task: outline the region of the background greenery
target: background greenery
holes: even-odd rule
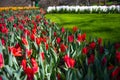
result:
[[[71,30],[73,26],[78,26],[81,31],[87,34],[87,36],[98,37],[104,38],[103,39],[104,41],[119,42],[120,42],[120,14],[47,14],[46,17],[47,18],[54,22],[58,23],[58,25],[62,26],[60,27],[65,26],[63,27],[67,28]]]

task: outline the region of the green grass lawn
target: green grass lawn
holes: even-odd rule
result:
[[[98,37],[104,38],[103,39],[104,41],[119,42],[120,42],[120,14],[48,14],[47,13],[46,18],[51,20],[52,21],[57,23],[58,25],[63,26],[66,28],[71,29],[72,29],[73,26],[78,26],[80,30],[84,33],[86,33],[88,37],[90,36],[99,38]]]

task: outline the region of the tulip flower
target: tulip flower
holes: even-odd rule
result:
[[[39,68],[37,63],[35,59],[33,58],[31,58],[32,68],[34,75],[37,71],[38,73],[38,70]]]
[[[61,30],[62,33],[66,32],[65,31],[64,27],[62,27]]]
[[[30,39],[33,41],[35,41],[35,35],[33,33],[30,35]]]
[[[59,37],[57,37],[56,41],[59,45],[61,41],[61,38]]]
[[[22,37],[22,43],[26,46],[28,46],[28,42],[26,38]]]
[[[3,80],[1,76],[0,75],[0,80]]]
[[[89,43],[91,44],[89,45],[91,49],[94,49],[96,45],[96,43],[95,42],[91,42],[93,43]]]
[[[89,58],[88,59],[88,65],[92,63],[93,65],[94,61],[94,58],[95,60],[94,54],[91,54]]]
[[[2,53],[0,53],[0,67],[1,69],[4,65],[4,59]]]
[[[98,43],[100,46],[102,42],[102,38],[98,38]]]
[[[75,64],[75,60],[72,58],[71,58],[67,55],[65,55],[64,58],[63,58],[68,68],[74,68]]]
[[[44,53],[43,51],[41,54],[40,52],[40,55],[43,61],[44,61],[45,58]]]
[[[76,32],[78,29],[79,28],[75,26],[72,28],[73,32]]]
[[[7,29],[9,28],[6,27],[2,28],[1,32],[5,34],[7,34],[9,30]]]
[[[89,48],[85,47],[82,49],[82,53],[86,55],[88,53],[88,49]]]
[[[22,56],[22,52],[21,54],[22,51],[21,47],[15,48],[17,47],[9,47],[10,52],[16,57]]]
[[[68,36],[68,42],[70,42],[70,43],[74,41],[74,37],[75,36],[72,35]]]
[[[78,34],[77,39],[79,42],[84,41],[86,38],[86,34],[84,33],[85,34],[80,35],[82,34]]]
[[[61,44],[60,47],[61,52],[65,52],[66,50],[66,46],[63,44]]]
[[[26,49],[26,53],[28,58],[30,57],[32,53],[32,49],[28,50],[29,49]]]

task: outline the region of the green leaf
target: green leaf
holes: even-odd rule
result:
[[[7,65],[5,66],[4,67],[5,70],[12,78],[13,74],[13,69]]]
[[[13,62],[12,58],[12,54],[9,54],[9,65],[12,66],[13,64],[13,63],[12,60]]]
[[[14,34],[12,32],[11,36],[11,40],[10,40],[12,44],[14,41]]]
[[[0,39],[0,53],[2,53],[2,44]]]
[[[4,75],[1,75],[2,79],[3,80],[10,80],[6,77],[5,73]]]
[[[52,57],[53,58],[55,65],[57,61],[57,54],[51,47],[51,49],[52,53],[51,51]]]
[[[33,43],[36,50],[38,50],[38,44],[37,46],[36,42]]]
[[[34,80],[38,80],[36,75],[34,75]]]
[[[18,69],[18,63],[15,57],[12,57],[12,60],[14,65],[16,69],[17,71]]]

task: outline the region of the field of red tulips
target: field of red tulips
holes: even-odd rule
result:
[[[13,11],[8,11],[0,12],[0,80],[120,80],[120,44],[118,43],[114,44],[110,43],[102,43],[102,39],[101,38],[95,39],[91,38],[93,39],[86,40],[86,33],[81,33],[81,31],[75,26],[73,27],[72,32],[68,30],[67,30],[63,27],[61,28],[55,23],[48,20],[44,17],[45,13],[46,12],[42,9],[38,10],[18,11],[15,12]]]

